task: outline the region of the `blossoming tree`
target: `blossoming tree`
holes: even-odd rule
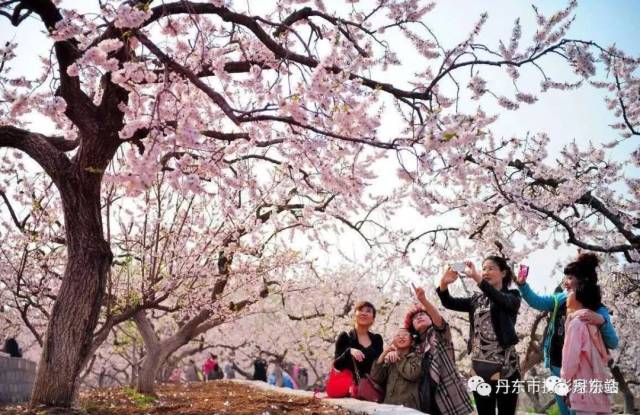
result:
[[[622,252],[629,262],[637,262],[637,214],[630,199],[625,206],[618,198],[595,195],[561,166],[542,184],[529,147],[508,146],[493,139],[489,129],[495,117],[479,109],[466,113],[458,110],[455,77],[472,70],[469,86],[475,97],[494,101],[509,111],[535,101],[533,94],[515,90],[512,96],[492,95],[486,81],[477,72],[479,68],[503,68],[515,80],[523,67],[542,68],[547,55],[558,55],[583,78],[594,74],[594,52],[612,71],[615,81],[595,83],[616,93],[609,105],[623,120],[615,127],[638,134],[637,62],[614,48],[604,49],[590,42],[565,38],[576,3],[548,18],[538,13],[538,30],[528,46],[521,46],[521,28],[516,21],[510,42],[492,48],[475,42],[488,17],[484,14],[466,38],[451,48],[443,46],[424,23],[435,4],[409,0],[380,1],[371,6],[359,5],[332,11],[322,1],[300,8],[289,1],[277,2],[270,11],[257,15],[225,1],[164,3],[103,1],[93,10],[67,9],[50,0],[12,0],[0,3],[0,13],[17,27],[18,38],[30,36],[29,16],[36,16],[47,31],[52,53],[38,60],[42,73],[29,78],[20,73],[21,58],[36,61],[35,57],[16,55],[19,46],[11,41],[2,49],[0,61],[1,93],[0,147],[13,149],[2,171],[19,171],[25,167],[14,158],[22,151],[42,168],[59,193],[66,257],[65,267],[48,321],[32,402],[66,406],[72,403],[80,371],[94,351],[93,340],[104,298],[114,251],[105,236],[101,201],[105,184],[120,184],[132,197],[153,186],[159,171],[173,187],[212,196],[221,217],[240,217],[246,200],[262,202],[261,211],[278,228],[279,212],[297,209],[303,221],[331,201],[334,218],[364,235],[361,223],[348,222],[342,212],[368,211],[380,203],[365,192],[375,173],[376,162],[389,153],[395,153],[421,214],[434,213],[430,201],[435,186],[426,177],[434,175],[454,190],[464,176],[476,184],[470,194],[486,202],[486,209],[463,209],[464,214],[487,213],[490,219],[472,219],[464,236],[501,231],[491,212],[534,212],[571,232],[557,210],[586,207],[597,210],[617,232],[602,245],[607,252]],[[387,79],[385,71],[402,65],[394,45],[393,33],[406,37],[415,47],[421,69],[404,81]],[[599,172],[596,151],[586,154],[594,170],[579,162],[588,178],[597,175],[598,185],[609,183],[616,167]],[[379,118],[388,108],[395,109],[401,121],[395,134],[381,134]],[[52,132],[35,131],[29,117],[38,114],[52,121]],[[564,81],[553,81],[542,71],[542,89],[572,87]],[[499,156],[501,150],[511,156],[519,150],[531,156],[526,160]],[[544,153],[545,138],[532,139],[533,146]],[[457,171],[450,184],[438,171]],[[535,201],[522,201],[523,196],[551,193]],[[116,155],[123,158],[118,169],[108,170]],[[218,267],[224,270],[228,255],[220,254]],[[596,239],[603,231],[597,225],[590,230]],[[406,155],[414,159],[417,169],[408,167]],[[633,182],[633,198],[638,199],[638,182]],[[569,154],[566,160],[578,162],[577,154]],[[611,208],[598,209],[596,200]],[[576,233],[570,241],[584,241]],[[422,234],[437,236],[440,230]]]

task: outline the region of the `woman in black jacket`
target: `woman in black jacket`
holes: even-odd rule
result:
[[[499,415],[511,415],[516,413],[518,393],[514,382],[520,379],[518,357],[515,349],[518,339],[515,329],[516,320],[521,302],[519,291],[509,288],[514,279],[512,271],[504,258],[497,256],[489,256],[483,261],[481,274],[472,262],[467,261],[465,273],[478,284],[481,292],[465,298],[456,298],[451,296],[447,287],[458,278],[458,273],[449,268],[442,277],[437,291],[444,307],[455,311],[468,312],[470,324],[470,333],[467,347],[472,359],[472,366],[475,374],[481,376],[491,388],[490,394],[486,394],[487,389],[481,389],[482,394],[474,391],[475,402],[479,415],[494,414],[497,405]]]
[[[383,340],[381,335],[368,331],[375,321],[376,309],[370,302],[362,301],[355,304],[355,327],[348,332],[344,331],[337,338],[335,347],[334,364],[335,369],[340,370],[347,369],[355,373],[356,368],[359,375],[363,377],[370,373],[374,361],[379,357],[383,350]]]

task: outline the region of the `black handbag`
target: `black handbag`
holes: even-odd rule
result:
[[[472,368],[473,374],[482,377],[485,382],[495,382],[502,378],[507,368],[507,366],[512,349],[509,349],[505,357],[504,363],[481,359],[472,359]]]
[[[500,379],[502,371],[504,365],[501,363],[487,360],[479,359],[472,359],[472,368],[473,374],[482,377],[485,382],[496,381]]]

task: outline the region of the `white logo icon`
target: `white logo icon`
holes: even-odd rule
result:
[[[569,392],[569,386],[565,381],[561,380],[555,387],[554,389],[554,393],[560,396],[566,396]]]
[[[477,388],[480,384],[484,382],[483,378],[479,376],[472,376],[472,377],[468,379],[468,387],[470,391],[475,392]]]
[[[484,382],[483,378],[479,376],[473,376],[468,379],[468,387],[470,391],[475,392],[482,396],[488,396],[491,392],[491,386]]]
[[[551,391],[560,396],[566,396],[569,392],[569,386],[564,380],[557,376],[549,376],[545,381],[545,387],[547,391]]]
[[[547,391],[554,391],[555,386],[563,380],[561,378],[557,376],[551,376],[546,379],[545,380],[545,387]]]
[[[483,382],[479,385],[478,386],[476,392],[481,396],[489,396],[491,392],[491,386],[488,384]]]

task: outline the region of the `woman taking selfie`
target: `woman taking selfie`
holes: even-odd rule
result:
[[[569,263],[564,269],[564,279],[561,287],[565,290],[549,295],[538,295],[531,288],[527,282],[527,273],[520,273],[516,282],[524,300],[533,308],[542,311],[547,311],[552,314],[545,332],[543,348],[545,366],[556,376],[560,376],[563,357],[563,346],[565,342],[565,323],[567,315],[567,300],[569,292],[576,289],[579,283],[588,288],[597,286],[598,279],[596,269],[599,263],[597,256],[591,253],[583,253],[578,256],[576,260]],[[587,309],[579,314],[578,318],[585,323],[598,327],[605,345],[608,349],[615,349],[618,345],[618,338],[611,322],[608,309],[600,303],[595,311]],[[556,401],[562,415],[571,414],[563,396],[556,395]]]

